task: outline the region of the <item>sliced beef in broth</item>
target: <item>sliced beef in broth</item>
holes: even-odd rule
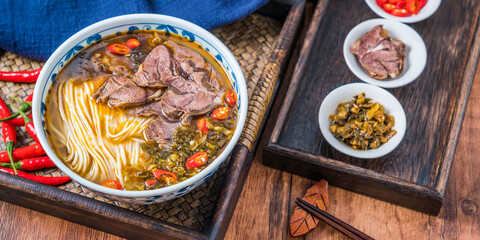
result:
[[[174,76],[182,73],[183,71],[177,61],[173,57],[169,50],[163,45],[159,45],[152,50],[147,56],[135,75],[133,80],[138,86],[155,88],[166,87],[165,80]]]
[[[169,148],[173,141],[173,137],[177,128],[181,126],[179,122],[171,121],[163,117],[157,117],[151,121],[149,125],[145,130],[145,136],[148,141],[156,142],[160,144],[165,148]]]
[[[161,106],[160,101],[154,101],[139,107],[133,108],[127,112],[129,113],[129,114],[137,116],[149,117],[153,116],[158,115],[158,116],[163,115],[163,111]]]
[[[181,67],[186,74],[185,78],[195,81],[199,85],[214,90],[219,90],[221,86],[217,78],[213,79],[212,76],[214,72],[209,65],[200,54],[191,49],[177,44],[172,42],[168,42],[167,45],[172,51],[174,56],[179,62]]]
[[[129,107],[138,106],[144,104],[147,100],[147,95],[146,90],[142,88],[135,85],[129,78],[116,76],[111,76],[105,80],[101,86],[93,93],[92,97],[99,102],[106,102],[112,107]]]

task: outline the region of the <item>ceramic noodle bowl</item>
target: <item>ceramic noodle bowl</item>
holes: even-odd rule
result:
[[[245,80],[239,65],[231,53],[222,42],[207,31],[196,25],[180,19],[163,15],[153,14],[132,14],[111,18],[94,24],[78,32],[63,43],[52,55],[45,64],[35,87],[33,102],[33,119],[40,142],[47,154],[58,167],[62,171],[78,183],[101,196],[114,200],[134,204],[148,204],[166,201],[179,197],[189,192],[203,183],[212,176],[225,160],[238,140],[243,129],[247,113],[248,98]],[[73,171],[62,162],[55,152],[47,137],[45,118],[49,113],[46,109],[46,101],[53,83],[64,66],[82,50],[108,36],[116,35],[127,32],[131,32],[136,30],[158,30],[170,34],[176,34],[182,36],[186,39],[199,45],[210,54],[225,72],[233,90],[237,96],[237,104],[238,112],[235,130],[232,137],[217,158],[201,171],[195,175],[181,182],[158,189],[141,191],[133,191],[119,190],[105,187],[87,180]]]

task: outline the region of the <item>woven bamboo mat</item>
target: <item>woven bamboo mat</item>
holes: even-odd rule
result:
[[[151,205],[133,205],[110,201],[94,194],[73,181],[58,188],[112,204],[140,213],[194,229],[200,231],[204,230],[213,214],[215,205],[226,170],[227,162],[225,162],[216,173],[208,181],[184,196],[164,203]],[[247,82],[249,98],[255,87],[273,49],[281,29],[281,24],[272,19],[257,14],[253,14],[233,24],[213,30],[213,34],[225,43],[239,62]],[[0,71],[15,71],[36,69],[42,67],[43,63],[29,60],[8,52],[0,53]],[[34,84],[23,84],[7,82],[0,82],[0,96],[9,104],[8,97],[18,97],[23,99],[33,91]],[[25,146],[34,143],[23,127],[17,129],[18,139],[17,147]],[[42,171],[36,171],[38,175],[60,176],[64,174],[57,169],[50,169]],[[4,144],[0,144],[0,151],[5,149]]]

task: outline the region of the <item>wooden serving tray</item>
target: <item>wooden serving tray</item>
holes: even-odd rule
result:
[[[147,213],[146,209],[136,206],[125,207],[120,203],[108,201],[90,192],[85,192],[78,184],[73,182],[58,188],[48,186],[0,172],[0,200],[5,201],[68,220],[130,239],[222,239],[227,229],[245,180],[253,156],[256,150],[258,140],[274,94],[277,82],[281,77],[286,67],[300,28],[305,5],[305,1],[290,1],[296,4],[270,3],[257,12],[263,15],[271,17],[283,25],[275,45],[268,59],[248,59],[252,64],[245,64],[249,69],[244,69],[246,78],[255,77],[255,81],[247,81],[250,95],[247,119],[242,136],[229,157],[216,175],[220,175],[222,171],[227,172],[219,177],[212,177],[207,184],[201,186],[190,193],[178,199],[170,201],[163,205],[149,206],[154,209],[160,208],[155,214]],[[8,83],[1,89],[11,93],[26,95],[25,90],[31,91],[32,86]],[[192,225],[184,222],[193,222],[195,217],[204,218],[201,222],[206,225],[199,230]],[[249,55],[245,49],[231,49],[234,55]],[[49,170],[35,174],[43,175],[60,174],[57,170]],[[260,66],[259,61],[266,65],[261,73],[252,65]],[[182,212],[184,208],[195,208],[195,202],[199,205],[205,204],[207,206],[198,206],[190,212]],[[20,130],[22,144],[27,144],[27,140]],[[257,44],[263,48],[255,50],[263,53],[265,45]],[[203,192],[216,192],[211,196],[205,196]],[[2,61],[10,63],[12,61],[2,56]],[[230,43],[242,39],[232,39],[227,37]],[[189,205],[185,198],[189,198],[193,203]],[[174,222],[183,220],[183,226]],[[184,201],[179,207],[176,200]],[[260,33],[258,39],[267,37]],[[171,212],[181,212],[180,217]],[[77,186],[69,189],[69,185]],[[27,69],[11,69],[15,70],[29,70]],[[170,209],[161,209],[163,206]],[[249,42],[244,43],[248,46]]]
[[[320,131],[318,121],[318,111],[323,98],[336,87],[353,82],[361,82],[348,68],[344,59],[342,49],[344,39],[352,28],[363,21],[377,17],[368,7],[364,1],[352,0],[340,0],[334,1],[320,0],[318,4],[286,94],[277,100],[283,102],[277,119],[269,119],[274,127],[264,149],[263,156],[263,164],[314,179],[327,179],[330,184],[430,214],[438,214],[443,202],[446,186],[479,56],[480,33],[478,24],[480,8],[480,1],[472,0],[443,1],[435,14],[426,20],[410,25],[423,37],[428,53],[428,62],[423,74],[414,82],[406,86],[387,90],[397,97],[403,106],[407,117],[407,129],[405,137],[398,148],[383,158],[367,160],[358,159],[347,156],[333,149],[324,139]]]

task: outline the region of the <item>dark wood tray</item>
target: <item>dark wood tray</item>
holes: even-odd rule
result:
[[[271,104],[277,82],[281,77],[287,64],[299,31],[305,6],[305,1],[290,1],[296,4],[270,3],[258,13],[270,16],[281,22],[283,26],[276,44],[251,96],[245,128],[239,141],[231,154],[224,179],[210,224],[201,232],[194,229],[164,221],[141,213],[103,202],[92,198],[9,175],[0,172],[0,200],[5,201],[58,217],[130,239],[222,239],[227,229],[239,196],[262,130],[268,110]]]
[[[438,214],[443,202],[446,186],[479,56],[480,35],[478,22],[480,7],[480,2],[475,0],[443,1],[437,12],[425,21],[410,25],[423,37],[428,53],[428,62],[423,74],[414,82],[406,86],[388,90],[399,99],[405,110],[407,118],[407,131],[404,139],[396,150],[382,158],[367,160],[356,159],[342,154],[334,149],[324,140],[318,125],[318,111],[323,98],[336,87],[353,82],[361,82],[349,69],[345,63],[342,51],[343,41],[350,30],[360,22],[377,17],[368,7],[364,1],[352,0],[340,0],[334,1],[320,0],[317,7],[286,94],[277,100],[283,103],[277,119],[269,119],[274,126],[263,152],[263,164],[314,179],[326,178],[330,184],[430,214]]]

